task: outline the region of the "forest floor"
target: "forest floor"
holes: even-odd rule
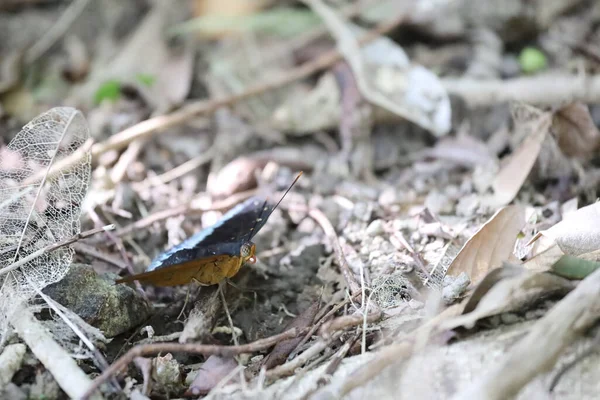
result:
[[[187,0],[170,1],[0,0],[0,327],[0,399],[124,398],[299,399],[419,398],[488,399],[595,398],[600,389],[599,335],[596,322],[600,314],[600,151],[600,3],[589,0],[433,1],[313,0],[274,2]],[[217,285],[204,285],[207,277],[225,278],[222,269],[240,258],[224,250],[252,238],[257,258]],[[163,262],[151,279],[115,285],[117,279],[144,272],[157,256]],[[161,254],[171,249],[188,263],[186,268],[168,266]],[[188,268],[212,268],[197,282]],[[180,243],[191,237],[195,244],[184,249]],[[170,278],[188,283],[165,287]]]

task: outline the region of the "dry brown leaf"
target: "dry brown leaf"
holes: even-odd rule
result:
[[[267,369],[270,369],[278,365],[283,364],[291,352],[295,349],[298,344],[302,340],[302,336],[295,338],[281,341],[276,345],[272,351],[264,360],[262,366]],[[311,326],[320,307],[320,298],[299,315],[287,324],[284,330],[295,328],[303,328]]]
[[[506,264],[501,267],[490,271],[480,282],[469,297],[464,307],[462,314],[466,314],[472,312],[478,305],[480,301],[489,291],[493,287],[499,282],[504,279],[511,278],[520,275],[525,271],[521,266],[517,266],[510,264]]]
[[[559,146],[564,154],[571,157],[586,158],[594,154],[600,145],[600,132],[594,124],[587,105],[580,103],[574,103],[561,108],[555,112],[552,123],[552,130],[556,135]]]
[[[564,254],[560,248],[555,244],[552,246],[548,247],[544,250],[538,253],[524,263],[523,262],[523,267],[529,270],[540,272],[549,271],[554,263],[558,261]]]
[[[539,111],[530,115],[526,118],[520,118],[515,115],[515,131],[519,131],[528,130],[527,136],[506,162],[504,162],[500,170],[494,179],[492,185],[494,192],[492,203],[496,205],[504,205],[510,203],[516,196],[530,172],[540,152],[542,144],[551,125],[552,119],[552,114]]]
[[[207,394],[213,388],[218,384],[239,365],[233,357],[222,357],[214,355],[211,355],[204,363],[186,392],[184,396],[198,396]]]
[[[508,261],[513,251],[518,234],[525,224],[525,207],[514,205],[500,209],[467,241],[448,269],[447,275],[457,276],[464,271],[468,274],[472,282],[477,282],[485,276],[490,270],[500,267],[504,261]]]
[[[439,327],[443,330],[448,330],[463,326],[469,329],[480,319],[506,312],[519,310],[535,301],[539,300],[541,295],[546,295],[565,294],[575,287],[575,283],[555,275],[547,273],[542,273],[524,270],[522,274],[500,280],[487,291],[481,298],[476,307],[472,312],[453,318],[442,323]]]

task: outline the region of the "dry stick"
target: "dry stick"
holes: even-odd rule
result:
[[[484,398],[489,400],[512,398],[527,384],[538,375],[552,368],[562,352],[597,321],[600,316],[600,268],[586,278],[571,292],[558,303],[541,319],[529,331],[528,335],[513,346],[503,359],[495,363],[489,370],[482,374],[471,385],[455,395],[454,399],[465,399]]]
[[[214,147],[211,147],[209,150],[162,174],[148,178],[141,182],[136,182],[132,184],[133,189],[139,192],[143,190],[148,189],[154,186],[162,185],[181,177],[207,163],[211,161],[215,154]]]
[[[77,234],[70,238],[58,243],[50,245],[38,250],[10,265],[1,269],[0,270],[0,275],[5,274],[18,268],[30,261],[42,255],[53,251],[59,248],[66,246],[75,242],[81,239],[91,236],[100,232],[104,232],[109,231],[116,227],[113,225],[107,225],[102,227],[93,229]]]
[[[28,63],[32,63],[38,59],[51,48],[53,44],[57,42],[67,31],[81,14],[89,2],[89,0],[74,0],[63,13],[53,26],[30,48],[26,51],[25,60]]]
[[[365,315],[361,314],[351,315],[347,315],[339,317],[329,322],[324,324],[320,330],[320,335],[327,337],[333,332],[365,324],[365,321],[369,323],[376,321],[381,318],[382,314],[381,309],[376,311],[372,312]]]
[[[312,336],[324,323],[328,321],[329,317],[330,317],[346,305],[352,300],[357,298],[363,293],[358,293],[352,298],[348,297],[333,308],[321,317],[316,318],[315,322],[311,328],[304,337],[298,344],[294,350],[290,354],[288,358],[293,359],[299,351],[300,349]]]
[[[20,336],[39,360],[53,376],[59,385],[67,394],[71,398],[79,398],[85,394],[86,390],[92,387],[93,383],[72,358],[49,334],[28,308],[24,307],[17,312],[11,320],[11,323]],[[102,396],[98,395],[93,398],[101,399]]]
[[[292,360],[286,363],[267,371],[266,372],[265,376],[270,379],[275,379],[293,374],[296,369],[305,364],[328,347],[330,340],[320,339],[314,343],[314,344],[301,354]]]
[[[123,148],[134,140],[147,137],[153,134],[185,123],[198,116],[211,113],[222,107],[231,105],[241,101],[287,85],[330,67],[342,58],[339,51],[334,49],[296,68],[289,70],[283,75],[268,82],[260,83],[247,88],[244,92],[221,98],[204,100],[189,104],[174,112],[143,121],[114,135],[105,142],[94,144],[91,148],[92,157],[96,157],[110,150]],[[395,28],[404,21],[406,15],[402,14],[377,26],[359,40],[359,44],[363,45],[372,41]],[[84,156],[81,152],[76,152],[69,157],[64,158],[51,169],[51,175],[58,170],[65,169],[77,162]]]
[[[443,79],[442,83],[448,93],[460,96],[472,107],[482,107],[507,102],[514,101],[543,106],[554,106],[580,100],[585,103],[596,103],[600,101],[600,75],[588,76],[576,76],[563,74],[561,75],[543,75],[531,77],[524,77],[506,80],[479,80],[466,78],[450,79]]]
[[[112,376],[130,363],[134,358],[152,354],[170,352],[181,352],[207,355],[216,355],[224,357],[231,357],[235,355],[246,353],[251,353],[267,349],[280,341],[294,338],[305,332],[305,329],[297,329],[293,328],[279,334],[244,345],[234,346],[195,344],[164,343],[141,345],[132,348],[114,363],[110,367],[94,380],[86,393],[81,398],[81,400],[88,399],[90,395]]]
[[[340,243],[334,228],[326,216],[319,209],[310,209],[308,214],[312,218],[320,225],[331,244],[336,255],[337,260],[343,275],[353,297],[356,295],[361,293],[361,285],[357,282],[356,278],[352,272],[343,253]]]
[[[93,246],[87,244],[81,243],[74,243],[72,247],[78,253],[87,255],[106,262],[114,265],[121,269],[127,269],[128,267],[126,263],[116,257],[105,253]]]

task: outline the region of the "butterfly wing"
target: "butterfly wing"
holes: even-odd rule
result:
[[[220,255],[213,256],[190,260],[179,264],[171,265],[156,269],[143,273],[126,277],[116,281],[117,284],[131,282],[137,280],[145,284],[151,284],[155,286],[174,286],[186,284],[196,279],[200,284],[209,285],[216,284],[227,277],[235,275],[241,266],[242,260],[240,256]]]
[[[272,205],[262,197],[256,196],[249,199],[227,212],[218,223],[208,229],[209,231],[200,240],[195,242],[195,245],[211,246],[229,242],[238,242],[242,244],[250,241],[255,234],[262,228],[273,209]]]

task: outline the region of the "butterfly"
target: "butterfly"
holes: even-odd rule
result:
[[[196,281],[202,285],[215,285],[224,279],[234,277],[245,263],[252,264],[256,262],[255,252],[256,248],[252,240],[265,224],[273,211],[278,206],[303,173],[300,173],[275,205],[259,195],[252,197],[228,211],[216,224],[195,234],[184,241],[156,257],[147,268],[146,272],[130,276],[117,280],[116,284],[137,281],[158,286],[173,286],[186,284],[192,281]]]

